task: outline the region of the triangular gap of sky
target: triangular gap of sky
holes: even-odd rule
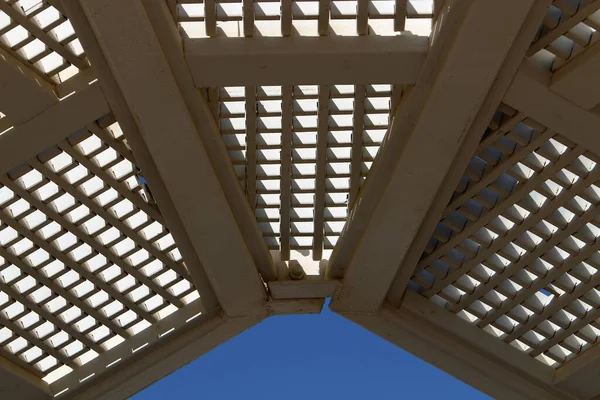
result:
[[[133,400],[176,399],[206,399],[315,400],[326,399],[331,400],[440,399],[490,399],[486,395],[334,313],[326,305],[322,313],[317,315],[274,316],[234,338],[132,397]]]

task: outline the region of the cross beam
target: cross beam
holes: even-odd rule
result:
[[[26,121],[39,114],[56,103],[58,99],[54,92],[53,86],[20,61],[4,50],[0,48],[0,110],[9,117],[12,122],[17,125],[21,124]]]
[[[248,85],[347,84],[371,84],[375,83],[396,84],[415,84],[428,52],[428,38],[410,35],[401,35],[393,37],[371,36],[286,37],[240,38],[188,39],[184,41],[185,55],[197,87]]]
[[[460,175],[448,179],[447,173],[461,152],[468,156],[460,161],[466,165],[520,62],[548,5],[547,1],[525,1],[515,0],[480,2],[457,1],[445,3],[432,34],[433,44],[420,78],[405,104],[398,109],[389,132],[365,186],[361,192],[331,258],[328,273],[331,278],[344,277],[344,286],[339,296],[332,301],[332,309],[340,311],[375,312],[382,303],[424,219],[432,216],[431,207],[435,200],[441,203],[448,200]],[[403,267],[404,273],[397,291],[402,294],[414,267],[414,262]],[[450,191],[440,196],[441,185],[449,187]]]

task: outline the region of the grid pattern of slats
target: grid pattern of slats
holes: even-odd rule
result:
[[[598,158],[517,111],[503,106],[480,145],[422,256],[411,284],[416,290],[493,335],[547,364],[557,367],[579,355],[600,338],[600,296],[596,288],[600,283],[600,216],[598,210],[600,199],[600,169],[597,165]]]
[[[392,89],[390,85],[355,86],[351,85],[328,86],[260,87],[226,87],[208,96],[217,114],[223,139],[250,204],[255,211],[257,220],[270,249],[281,251],[283,260],[288,260],[291,250],[310,252],[315,260],[321,260],[323,251],[332,250],[345,223],[349,206],[363,182],[389,126]],[[402,92],[399,88],[394,91],[394,97]]]
[[[58,83],[62,82],[88,66],[83,49],[68,19],[56,7],[59,1],[35,0],[0,0],[0,47],[27,65],[31,65],[34,70],[51,83]]]
[[[0,327],[0,353],[48,381],[54,381],[195,300],[199,297],[171,235],[168,231],[116,122],[104,130],[94,123],[23,164],[0,178]]]
[[[539,64],[551,70],[556,70],[582,51],[598,40],[600,27],[600,0],[554,0],[530,49],[529,54]]]
[[[397,32],[416,29],[420,31],[430,28],[433,15],[433,0],[256,0],[177,0],[172,11],[184,29],[209,37],[218,36],[253,36],[257,30],[261,36],[318,35],[336,34],[355,35],[393,35]]]

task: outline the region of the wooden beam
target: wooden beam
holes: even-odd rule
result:
[[[600,367],[600,347],[596,344],[592,347],[557,369],[555,379],[555,385],[559,388],[581,399],[598,399],[600,395],[600,382],[597,378]]]
[[[550,90],[551,73],[540,68],[530,62],[525,62],[518,71],[503,100],[507,104],[546,126],[550,129],[564,136],[588,150],[596,154],[600,154],[600,140],[598,140],[598,128],[600,124],[600,116],[592,112],[583,109]]]
[[[555,72],[552,77],[550,84],[550,90],[577,105],[585,110],[590,110],[600,103],[600,77],[597,75],[600,70],[600,40],[579,54]]]
[[[15,58],[11,54],[0,48],[0,110],[9,117],[15,125],[19,125],[37,115],[58,102],[58,99],[54,92],[54,87],[27,66]]]
[[[218,163],[213,163],[209,151],[214,149],[212,143],[221,139],[214,120],[204,100],[193,96],[192,92],[199,96],[189,77],[189,86],[185,78],[186,67],[181,53],[179,63],[177,52],[182,52],[177,42],[170,44],[170,26],[177,32],[165,3],[134,1],[124,3],[117,0],[91,1],[63,1],[68,13],[72,4],[74,16],[77,6],[81,6],[80,24],[88,23],[97,41],[98,50],[106,61],[97,72],[103,82],[102,74],[117,83],[110,90],[119,92],[126,104],[113,100],[118,108],[132,116],[128,125],[140,133],[142,145],[146,147],[154,162],[158,172],[153,178],[162,182],[185,231],[224,311],[231,316],[244,316],[248,311],[262,306],[266,300],[266,292],[257,270],[257,264],[240,228],[244,230],[229,204],[235,197],[228,188],[234,187],[241,198],[246,212],[251,213],[237,181],[232,179],[236,186],[219,180],[218,169],[234,171],[228,158],[223,156]],[[265,268],[270,266],[263,262],[259,266]],[[88,36],[88,45],[95,45]],[[122,37],[131,37],[125,44]],[[197,276],[193,282],[202,284]]]
[[[380,83],[415,84],[428,51],[428,37],[403,35],[393,37],[373,36],[352,37],[348,36],[304,37],[216,38],[212,40],[200,39],[189,39],[184,41],[185,55],[197,87],[248,85],[258,86],[266,85],[331,84],[367,84]]]
[[[187,364],[245,330],[260,322],[263,317],[249,317],[229,318],[221,310],[217,309],[202,314],[186,323],[185,319],[194,317],[188,312],[183,314],[184,308],[118,346],[50,385],[54,393],[62,393],[59,399],[125,399]],[[171,333],[171,327],[175,325],[175,318],[181,327]],[[82,384],[79,380],[87,378]]]
[[[310,279],[307,277],[302,280],[292,280],[269,282],[268,285],[272,298],[277,299],[296,299],[321,298],[332,297],[341,287],[341,282],[338,280],[324,280],[320,278],[314,279]]]
[[[554,370],[550,367],[546,366],[524,353],[470,324],[466,321],[413,292],[407,292],[401,308],[397,309],[386,302],[375,315],[348,313],[342,315],[372,332],[494,398],[527,399],[574,399],[570,395],[553,387]]]
[[[0,136],[0,147],[2,155],[0,159],[0,173],[4,173],[37,155],[48,147],[52,146],[96,120],[111,112],[99,84],[93,83],[84,87],[70,96],[55,104],[40,114]]]
[[[447,2],[441,11],[444,15],[437,20],[443,25],[434,27],[432,47],[420,78],[405,104],[398,109],[385,142],[352,211],[347,225],[334,250],[329,265],[328,278],[339,278],[344,274],[344,286],[338,298],[332,300],[332,309],[346,311],[374,312],[383,301],[424,219],[431,216],[431,207],[434,200],[445,201],[439,194],[440,186],[449,185],[447,175],[459,153],[474,151],[510,80],[510,73],[516,71],[518,64],[506,66],[506,58],[516,52],[521,60],[525,51],[523,27],[531,22],[530,15],[545,7],[543,2],[514,0],[509,2],[503,1],[475,2],[463,1]],[[403,277],[400,292],[404,290],[414,267],[414,263],[405,267],[408,277]],[[509,74],[502,87],[493,86],[500,71]],[[488,98],[491,89],[500,93]],[[461,162],[468,162],[471,152]]]
[[[40,378],[34,375],[30,372],[18,366],[0,355],[0,398],[13,399],[24,399],[39,400],[52,399],[53,397],[47,384]]]

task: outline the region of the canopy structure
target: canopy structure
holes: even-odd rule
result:
[[[272,315],[318,313],[329,296],[334,311],[497,399],[600,399],[600,107],[600,0],[0,0],[0,397],[8,399],[124,399]]]

